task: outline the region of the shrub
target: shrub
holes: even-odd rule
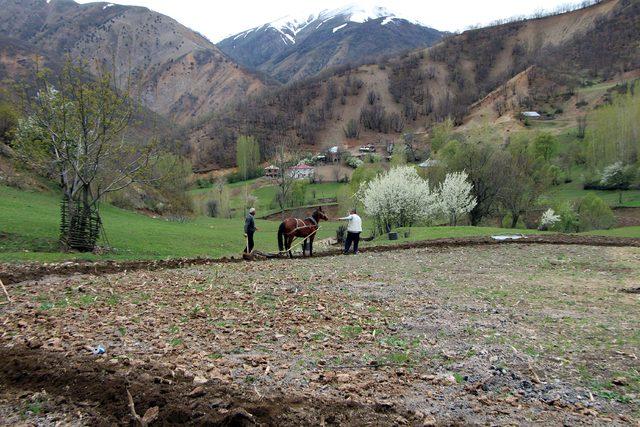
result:
[[[337,243],[342,244],[344,243],[345,235],[347,231],[347,227],[344,225],[340,225],[336,230],[336,237]]]
[[[610,229],[615,223],[615,218],[612,211],[606,203],[600,198],[592,194],[588,194],[578,203],[577,210],[579,225],[578,224],[579,231],[585,231],[601,229]]]
[[[376,92],[372,90],[368,92],[367,96],[367,100],[369,104],[369,105],[373,105],[379,98],[379,94]]]
[[[352,139],[356,139],[359,138],[360,130],[360,126],[358,122],[354,119],[350,119],[347,123],[347,124],[343,129],[344,134],[346,138]]]
[[[296,207],[298,206],[302,206],[305,204],[305,200],[306,190],[308,186],[308,181],[302,180],[298,180],[293,183],[292,187],[291,192],[290,206]]]
[[[219,202],[216,200],[210,200],[206,202],[206,213],[208,216],[213,218],[218,216],[219,212]]]
[[[388,133],[390,128],[389,120],[384,106],[377,104],[369,107],[362,107],[360,115],[360,121],[365,128],[368,129],[384,133]]]
[[[213,185],[213,183],[208,179],[204,179],[200,178],[196,180],[196,186],[201,189],[207,188],[211,188]]]
[[[545,211],[541,217],[540,222],[538,229],[542,231],[547,230],[553,228],[555,224],[559,222],[561,219],[560,215],[557,215],[553,209],[550,208]]]
[[[244,175],[239,172],[233,172],[235,173],[228,174],[227,177],[227,182],[230,183],[242,182],[245,178]],[[261,168],[259,168],[249,173],[249,174],[246,179],[251,179],[263,176],[265,171]]]
[[[258,198],[256,196],[252,195],[248,195],[246,201],[246,208],[251,208],[256,206],[258,202]]]
[[[351,168],[355,169],[362,165],[364,162],[360,159],[356,157],[352,156],[353,157],[349,157],[346,161],[347,166],[351,167]]]
[[[364,157],[364,161],[367,163],[380,163],[382,160],[382,156],[376,153],[369,153]]]
[[[579,227],[579,220],[578,216],[576,212],[570,203],[566,202],[556,207],[556,213],[561,219],[555,223],[551,230],[568,233],[578,231]]]

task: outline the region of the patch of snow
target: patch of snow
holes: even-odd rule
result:
[[[369,6],[352,3],[344,7],[331,10],[326,9],[316,14],[300,16],[284,16],[271,22],[237,34],[233,36],[233,40],[240,38],[246,38],[252,31],[261,30],[272,28],[282,35],[284,41],[288,44],[298,41],[297,35],[303,30],[313,24],[311,28],[316,30],[320,28],[327,22],[333,19],[337,18],[344,22],[348,22],[363,23],[370,20],[376,20],[381,19],[381,25],[387,25],[395,21],[404,20],[419,25],[424,25],[417,21],[401,17],[396,15],[388,9],[380,6]],[[333,33],[337,32],[345,26],[333,27]]]
[[[317,29],[322,25],[329,20],[331,19],[326,19],[322,21],[321,21],[316,28]]]
[[[392,17],[396,16],[386,8],[379,6],[364,6],[353,3],[344,7],[332,10],[326,10],[320,13],[320,17],[329,19],[341,16],[346,17],[349,22],[363,23],[369,20],[373,20],[381,18]]]
[[[110,7],[112,7],[115,5],[112,3],[110,3],[104,6],[103,7],[102,9],[104,10]]]
[[[256,28],[251,29],[241,33],[237,34],[233,39],[234,40],[236,40],[241,37],[244,38],[246,38],[248,34],[249,34],[259,28],[260,27],[256,27]]]
[[[296,42],[295,36],[310,24],[316,21],[316,15],[309,15],[305,18],[296,18],[289,16],[285,16],[269,23],[267,26],[274,29],[286,37],[291,43],[295,44]]]
[[[344,24],[337,27],[333,28],[332,32],[335,33],[341,29],[347,26],[349,24],[347,23]]]

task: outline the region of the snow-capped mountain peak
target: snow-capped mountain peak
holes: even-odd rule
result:
[[[407,49],[430,46],[442,37],[442,33],[427,27],[391,10],[373,3],[381,0],[360,0],[354,3],[336,9],[324,10],[318,13],[285,16],[222,40],[218,45],[223,51],[243,65],[273,74],[280,81],[287,81],[315,74],[325,67],[334,66],[350,61],[356,62],[374,54],[391,54]]]
[[[388,9],[381,6],[372,4],[366,5],[355,3],[351,3],[343,7],[331,10],[327,9],[315,14],[309,14],[302,16],[294,16],[290,15],[284,16],[261,26],[253,28],[232,36],[233,40],[244,39],[250,34],[257,31],[274,30],[279,33],[278,37],[284,45],[294,45],[298,40],[298,34],[309,27],[312,30],[319,30],[327,21],[338,20],[343,21],[332,27],[332,34],[346,27],[345,23],[356,23],[361,24],[368,21],[381,19],[380,24],[384,26],[398,20],[403,19],[414,24],[421,25],[421,24],[412,20],[399,17]]]
[[[369,6],[353,3],[344,7],[332,10],[326,10],[320,13],[320,17],[324,19],[342,16],[346,18],[350,22],[363,23],[369,20],[374,20],[380,18],[395,17],[395,15],[387,9],[381,6],[369,5]]]

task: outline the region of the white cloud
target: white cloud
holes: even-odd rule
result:
[[[169,16],[183,24],[199,32],[216,42],[226,37],[265,23],[276,20],[287,15],[302,16],[323,10],[343,7],[350,0],[245,0],[237,1],[185,0],[120,0],[115,3],[144,6]],[[481,0],[421,0],[360,0],[353,3],[369,6],[373,4],[383,6],[401,17],[421,22],[425,25],[441,30],[460,31],[472,25],[489,23],[495,20],[521,15],[529,15],[542,9],[551,11],[561,4],[566,4],[568,0]],[[90,3],[92,0],[76,0],[80,3]]]

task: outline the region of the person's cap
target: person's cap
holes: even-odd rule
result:
[[[256,209],[252,207],[251,209],[250,207],[249,213],[255,213],[256,211]]]

